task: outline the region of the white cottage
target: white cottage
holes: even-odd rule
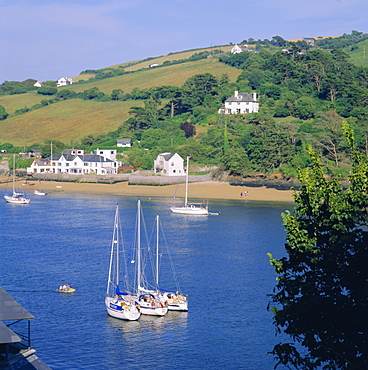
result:
[[[154,161],[154,173],[169,176],[179,176],[184,175],[185,171],[184,170],[184,160],[176,153],[171,153],[168,152],[164,153],[160,153]]]
[[[123,138],[121,139],[117,139],[117,147],[131,147],[132,145],[132,140],[128,138]]]
[[[235,91],[233,96],[227,99],[226,99],[224,107],[221,107],[218,112],[220,114],[245,114],[254,112],[258,112],[259,108],[259,103],[257,99],[257,94],[255,93],[252,94],[248,93],[238,93],[238,91]]]
[[[57,87],[64,86],[66,86],[74,83],[75,82],[71,79],[73,78],[63,77],[61,78],[57,81]]]
[[[233,54],[235,54],[240,53],[245,51],[249,51],[248,47],[246,46],[248,45],[240,45],[234,44],[236,45],[232,47],[231,52]]]

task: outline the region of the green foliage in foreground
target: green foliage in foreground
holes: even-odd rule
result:
[[[299,177],[303,184],[299,192],[295,194],[296,207],[292,213],[287,212],[282,215],[287,234],[285,247],[288,256],[277,260],[270,255],[272,265],[278,275],[278,282],[271,297],[271,309],[274,314],[274,322],[278,333],[283,332],[289,335],[294,343],[280,343],[275,346],[272,353],[278,361],[276,367],[280,364],[297,369],[368,369],[368,363],[368,232],[367,228],[368,186],[368,165],[367,158],[360,155],[355,147],[352,131],[347,125],[343,124],[344,132],[351,149],[353,165],[348,189],[343,189],[338,180],[327,180],[318,157],[314,152],[310,151],[312,166],[300,172]]]

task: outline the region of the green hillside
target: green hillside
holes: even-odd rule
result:
[[[368,40],[365,40],[361,42],[352,46],[347,47],[342,50],[350,56],[350,61],[354,64],[358,66],[364,67],[368,67]]]
[[[48,139],[57,140],[67,143],[72,140],[77,141],[86,136],[103,134],[117,129],[129,116],[130,107],[142,105],[142,101],[131,100],[125,101],[113,101],[103,102],[74,99],[62,101],[19,115],[14,115],[15,110],[29,108],[51,97],[38,94],[36,90],[24,94],[8,95],[0,96],[0,103],[10,116],[0,124],[0,143],[8,142],[16,146],[24,146],[25,140],[29,146],[34,143],[40,143]],[[149,64],[170,60],[184,59],[198,51],[178,53],[141,62],[131,67],[132,73],[127,73],[115,77],[89,81],[59,88],[59,91],[67,89],[78,93],[96,87],[106,94],[110,94],[115,89],[121,89],[126,93],[131,92],[134,88],[145,89],[150,87],[167,85],[180,86],[190,77],[197,74],[210,73],[217,77],[228,74],[230,82],[235,82],[242,70],[218,62],[218,58],[211,58],[195,61],[152,68],[148,68]],[[81,79],[77,77],[72,78],[77,81]]]

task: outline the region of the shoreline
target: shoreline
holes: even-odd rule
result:
[[[168,197],[185,198],[185,184],[156,186],[158,185],[129,185],[128,182],[122,182],[111,184],[89,183],[62,182],[50,181],[30,181],[25,185],[25,180],[16,180],[16,189],[24,191],[30,194],[35,190],[41,190],[47,193],[54,193],[58,192],[78,194],[95,194],[137,196],[162,197]],[[212,199],[259,201],[284,202],[294,202],[292,190],[279,190],[265,187],[235,186],[225,182],[211,180],[209,181],[190,183],[188,198],[205,200]],[[0,188],[4,189],[8,187],[7,183],[0,183]],[[248,195],[243,194],[248,191]]]

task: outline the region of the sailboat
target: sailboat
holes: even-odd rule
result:
[[[138,301],[142,315],[159,316],[164,316],[168,311],[168,305],[158,297],[157,292],[153,291],[148,288],[144,286],[144,272],[142,268],[142,261],[141,238],[141,203],[138,199],[137,214],[137,259],[136,263],[137,271],[137,287]]]
[[[25,194],[16,191],[15,186],[15,155],[13,155],[13,183],[12,194],[10,195],[4,195],[4,200],[5,198],[6,202],[16,204],[28,204],[30,201],[31,200],[23,195]]]
[[[200,203],[188,203],[188,191],[189,169],[189,156],[187,156],[186,178],[185,195],[185,201],[183,206],[175,206],[171,207],[171,211],[174,213],[180,214],[199,215],[209,215],[208,206],[208,205],[204,206]]]
[[[126,285],[127,291],[121,291],[119,283],[120,267],[120,242],[122,241],[120,228],[119,211],[118,205],[117,204],[115,213],[113,235],[111,247],[108,280],[105,300],[105,304],[108,315],[120,319],[130,321],[134,321],[139,319],[141,312],[139,305],[136,300],[138,298],[133,294],[128,292],[129,288],[128,282],[126,281]],[[127,279],[127,274],[125,274],[125,275]]]
[[[168,311],[188,311],[188,297],[180,293],[179,292],[178,283],[176,291],[163,289],[159,285],[159,259],[160,255],[159,250],[159,244],[160,224],[159,215],[156,215],[156,252],[155,267],[156,265],[155,274],[155,285],[161,301],[165,302],[168,306]],[[173,275],[176,281],[176,274]]]

